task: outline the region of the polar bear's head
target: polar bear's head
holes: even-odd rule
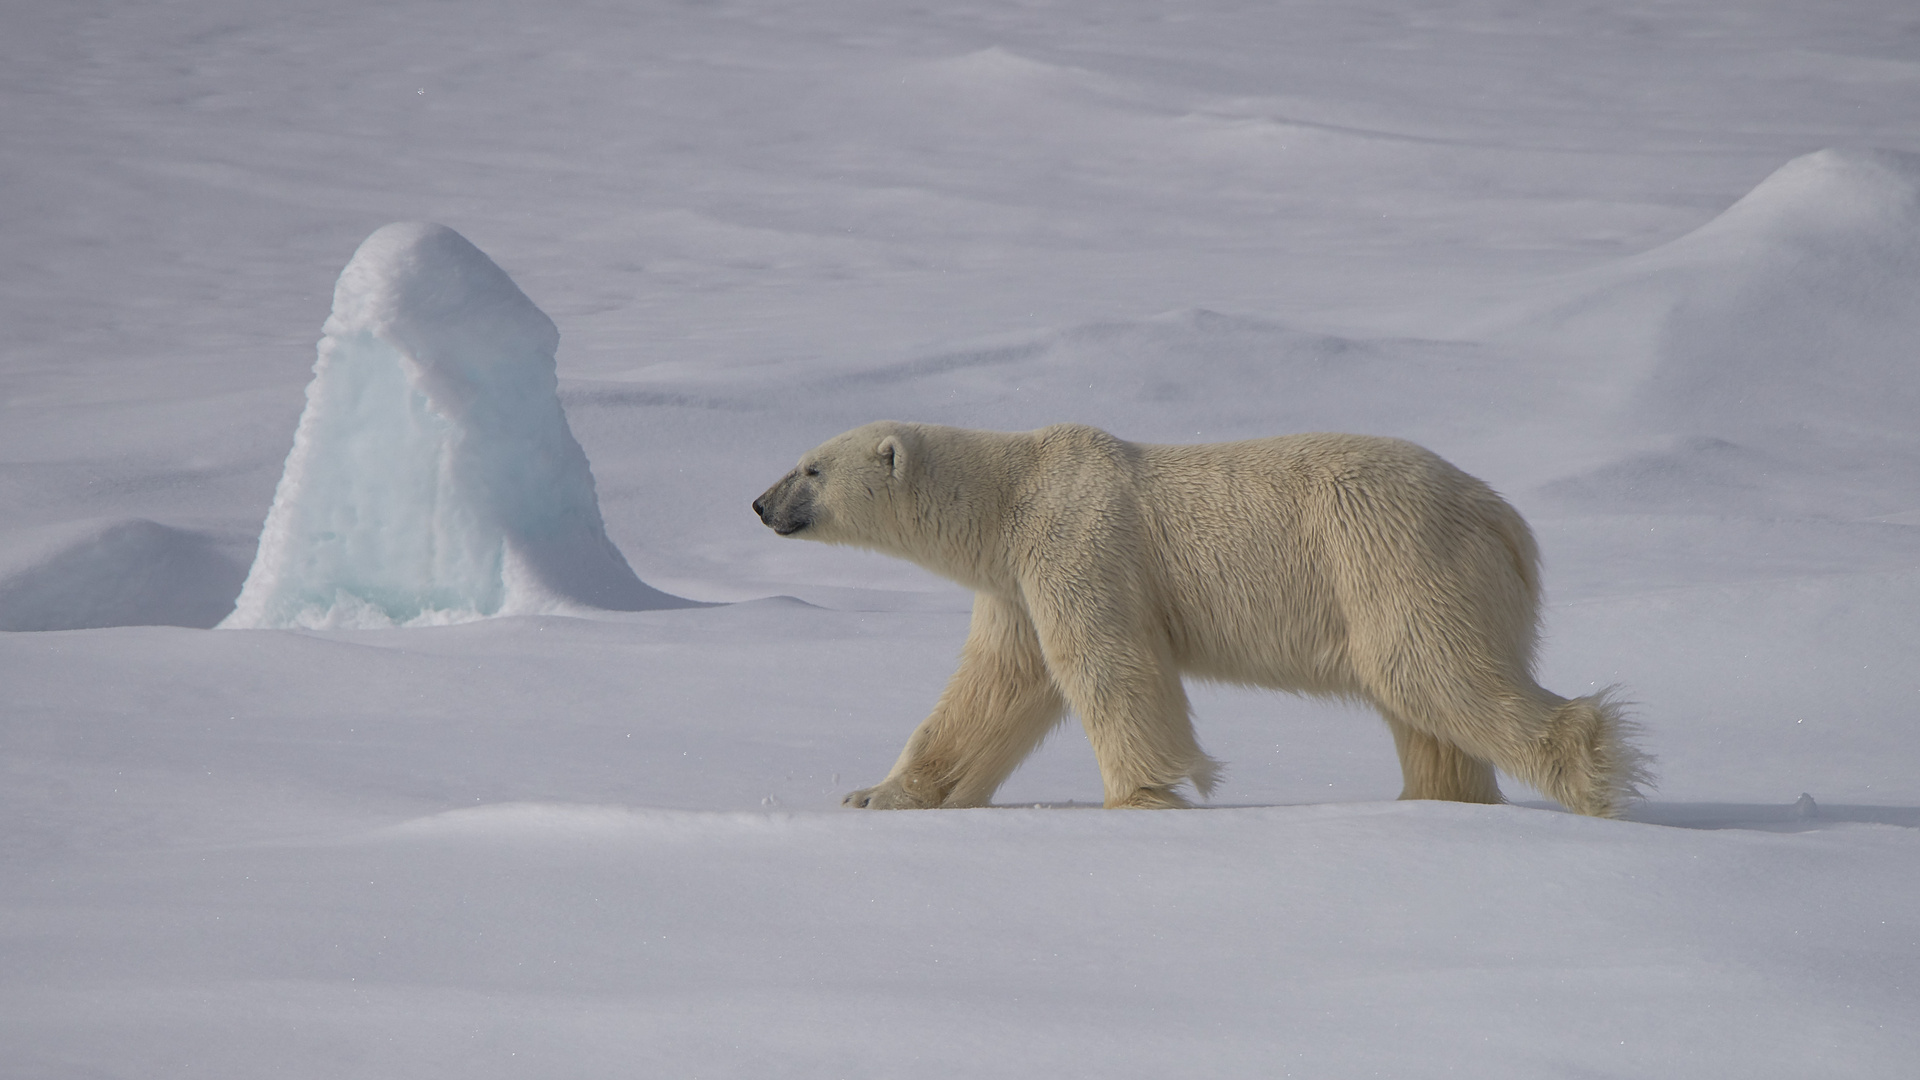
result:
[[[825,442],[802,456],[796,467],[751,504],[763,523],[781,535],[888,550],[897,550],[902,513],[912,501],[907,484],[916,442],[914,426],[884,420],[852,430]]]

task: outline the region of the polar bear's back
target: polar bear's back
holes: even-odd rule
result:
[[[1415,444],[1396,439],[1346,434],[1304,434],[1233,443],[1140,447],[1142,507],[1161,559],[1157,570],[1177,659],[1194,675],[1314,693],[1353,694],[1403,665],[1446,656],[1474,657],[1524,676],[1531,668],[1538,609],[1537,548],[1522,518],[1486,485]]]

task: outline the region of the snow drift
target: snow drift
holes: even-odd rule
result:
[[[1734,437],[1810,427],[1906,437],[1920,411],[1920,366],[1911,345],[1920,335],[1920,154],[1827,149],[1791,160],[1708,224],[1664,246],[1571,280],[1558,297],[1525,321],[1522,335],[1588,351],[1625,379],[1625,406],[1658,430]]]
[[[218,537],[141,518],[88,519],[10,535],[6,551],[0,553],[0,631],[48,631],[136,625],[168,625],[208,628],[229,613],[245,572],[244,562],[233,556]]]
[[[396,223],[376,231],[361,245],[340,276],[295,440],[262,533],[258,553],[227,627],[421,625],[507,614],[588,608],[641,610],[685,603],[641,583],[606,534],[586,456],[570,430],[557,396],[557,328],[486,255],[452,229],[428,223]]]
[[[1569,402],[1640,447],[1614,461],[1553,481],[1541,490],[1551,498],[1592,508],[1868,518],[1910,512],[1920,505],[1920,361],[1912,346],[1920,337],[1920,155],[1827,149],[1789,161],[1706,225],[1656,249],[1559,282],[1491,335],[1531,355],[1572,355],[1586,375]]]

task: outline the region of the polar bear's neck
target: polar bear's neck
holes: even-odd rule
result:
[[[1015,508],[1030,485],[1039,453],[1038,433],[1011,433],[924,425],[916,441],[918,454],[911,471],[911,520],[902,523],[903,557],[975,591],[1010,597],[1017,595],[1017,580],[1008,557]]]

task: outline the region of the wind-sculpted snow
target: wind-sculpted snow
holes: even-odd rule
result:
[[[1509,351],[1563,361],[1582,411],[1572,428],[1635,449],[1551,480],[1540,492],[1562,506],[1595,509],[1869,518],[1905,513],[1920,505],[1920,366],[1920,154],[1825,150],[1790,160],[1704,226],[1650,251],[1559,280],[1482,330]]]
[[[230,612],[245,568],[214,536],[138,518],[75,521],[11,536],[6,550],[0,553],[0,631],[47,631],[131,625],[170,625],[210,628]]]
[[[453,230],[434,224],[397,223],[370,235],[340,275],[299,428],[253,566],[227,627],[418,625],[577,607],[640,611],[682,603],[641,583],[606,535],[589,466],[556,397],[557,328],[487,256]]]
[[[1664,337],[1658,366],[1636,396],[1636,404],[1667,425],[1766,435],[1797,427],[1912,438],[1920,412],[1920,366],[1913,349],[1920,336],[1920,155],[1825,151],[1790,161],[1714,221],[1646,259],[1665,272],[1688,275],[1659,328]]]
[[[1920,412],[1920,365],[1913,362],[1912,344],[1920,328],[1920,155],[1828,149],[1789,161],[1712,221],[1669,244],[1567,280],[1555,298],[1519,323],[1517,337],[1533,346],[1584,353],[1605,364],[1624,392],[1618,406],[1633,411],[1638,427],[1713,435],[1770,434],[1805,426],[1908,437]]]

